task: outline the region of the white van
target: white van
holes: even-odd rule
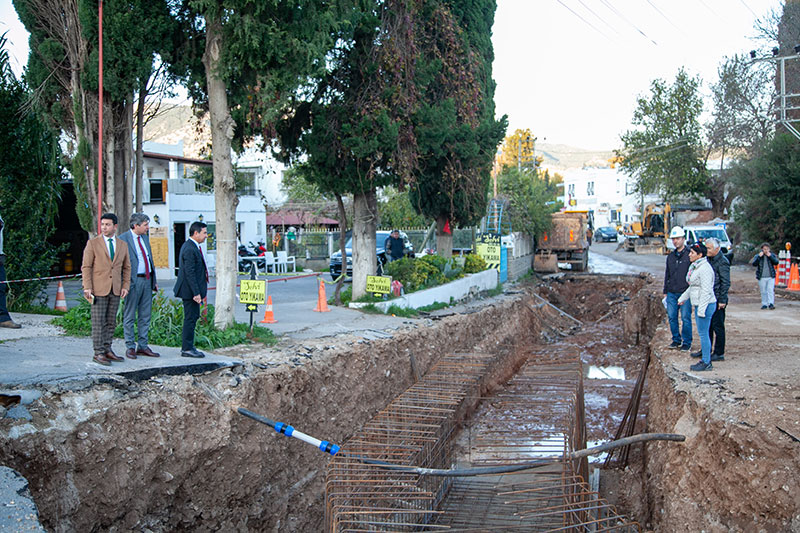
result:
[[[723,226],[710,225],[700,226],[687,225],[682,227],[686,234],[686,244],[690,245],[697,242],[702,242],[706,239],[712,237],[716,238],[720,241],[721,251],[732,265],[733,259],[733,247],[729,237],[726,232]],[[675,248],[671,239],[667,239],[667,246],[670,251]]]

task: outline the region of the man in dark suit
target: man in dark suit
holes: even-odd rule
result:
[[[194,347],[195,326],[200,314],[200,304],[207,293],[208,273],[201,246],[207,237],[207,224],[197,221],[192,223],[189,230],[190,238],[184,242],[180,252],[178,276],[174,288],[174,295],[182,299],[184,310],[184,319],[182,335],[182,347],[181,356],[200,358],[206,356]]]
[[[127,244],[131,265],[131,283],[129,293],[125,299],[123,319],[124,335],[126,346],[126,356],[131,359],[136,359],[138,355],[153,357],[161,356],[148,347],[148,335],[151,317],[153,292],[157,291],[156,274],[149,241],[147,233],[149,229],[149,217],[143,213],[132,213],[130,220],[130,231],[124,233],[118,238]],[[134,334],[134,324],[137,324],[138,342]]]

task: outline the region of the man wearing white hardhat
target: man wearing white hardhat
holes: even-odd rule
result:
[[[679,349],[685,351],[690,351],[692,342],[692,335],[691,306],[684,305],[678,306],[678,300],[682,293],[688,289],[687,275],[690,264],[688,249],[685,245],[685,233],[682,227],[677,226],[672,228],[669,236],[676,248],[667,256],[663,291],[672,338],[671,349]],[[680,324],[678,320],[679,312],[681,316]]]

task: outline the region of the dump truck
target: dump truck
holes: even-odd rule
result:
[[[627,225],[624,231],[625,239],[622,246],[626,251],[633,251],[640,254],[668,254],[667,241],[672,224],[672,213],[670,203],[665,204],[649,204],[644,207],[642,221]]]
[[[588,255],[589,245],[588,234],[590,217],[584,212],[566,212],[553,213],[551,229],[543,234],[537,243],[537,249],[534,258],[534,270],[540,272],[558,272],[558,263],[568,263],[574,271],[585,271],[588,266]]]

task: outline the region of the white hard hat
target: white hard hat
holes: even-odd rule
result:
[[[678,226],[674,227],[673,227],[671,231],[669,236],[671,239],[674,238],[678,238],[685,237],[685,233],[682,227]]]

